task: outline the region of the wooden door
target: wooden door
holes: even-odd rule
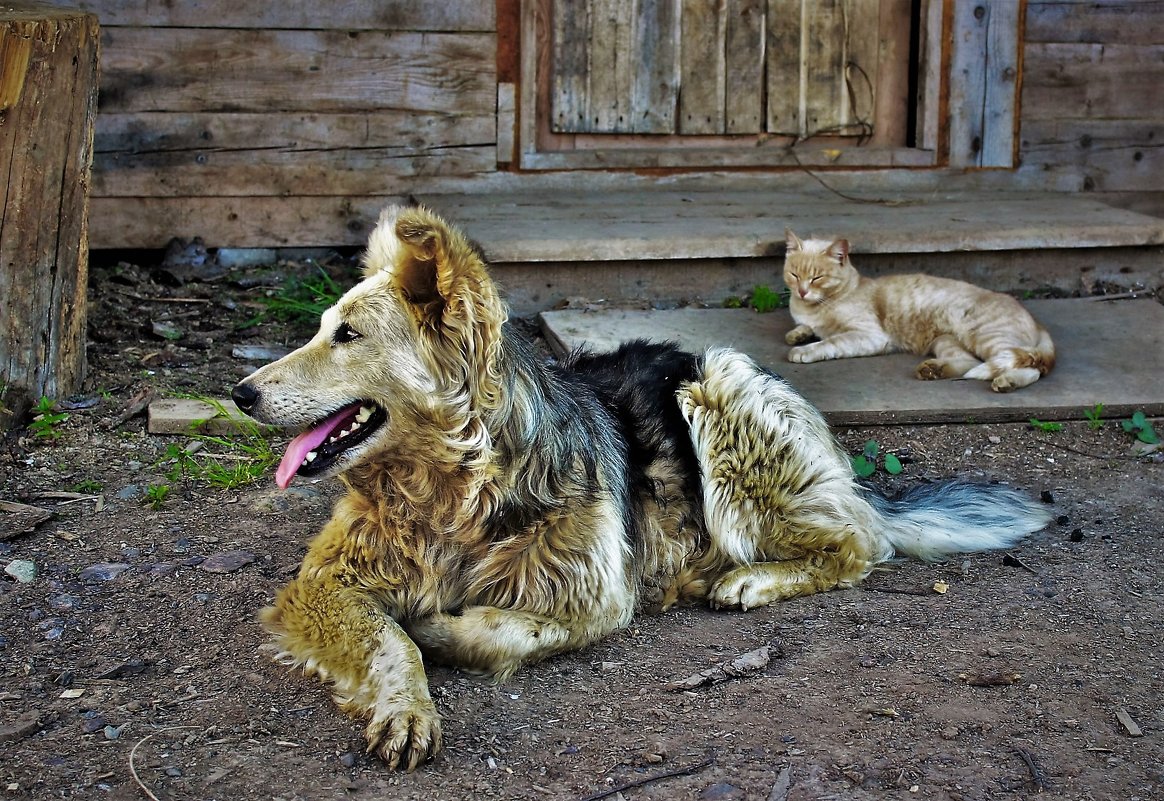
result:
[[[636,149],[640,151],[751,148],[776,138],[784,145],[819,139],[830,147],[858,145],[900,149],[906,146],[910,98],[911,37],[916,20],[910,0],[532,0],[540,17],[533,27],[537,38],[539,143],[544,150]],[[657,165],[659,156],[640,152],[640,163]],[[714,167],[715,157],[707,152],[685,160],[704,158]]]

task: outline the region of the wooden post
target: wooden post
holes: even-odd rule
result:
[[[85,371],[86,297],[88,257],[88,201],[98,83],[99,29],[97,17],[78,11],[24,3],[0,3],[0,406],[18,404],[21,397],[60,397],[78,390]]]

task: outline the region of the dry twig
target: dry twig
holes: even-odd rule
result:
[[[160,801],[156,795],[143,783],[137,771],[134,760],[138,748],[148,740],[160,734],[176,730],[200,728],[196,726],[173,726],[148,734],[137,741],[132,748],[128,758],[131,775],[135,782],[151,801]]]
[[[627,790],[660,780],[673,777],[692,774],[705,769],[715,762],[714,758],[709,758],[704,761],[687,766],[656,774],[633,781],[584,797],[579,801],[597,801]]]

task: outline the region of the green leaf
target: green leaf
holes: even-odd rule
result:
[[[1146,415],[1141,411],[1136,411],[1131,418],[1131,423],[1135,428],[1142,429],[1148,425]]]
[[[1062,424],[1055,422],[1041,421],[1036,418],[1030,418],[1029,422],[1032,427],[1043,432],[1056,432],[1062,430]]]
[[[869,440],[864,444],[863,453],[866,458],[870,460],[874,460],[878,454],[880,449],[878,443],[874,440]]]
[[[852,463],[853,469],[856,474],[862,478],[866,478],[872,475],[876,469],[876,464],[862,455],[853,458]]]
[[[1136,427],[1131,420],[1122,420],[1121,423],[1121,428],[1127,433],[1133,433],[1136,431]]]
[[[1146,444],[1155,444],[1159,442],[1159,438],[1154,429],[1150,425],[1145,428],[1140,430],[1137,435],[1138,440]]]
[[[887,472],[892,475],[896,475],[902,473],[903,467],[899,459],[895,454],[887,453],[884,458],[884,467]]]
[[[758,285],[754,289],[751,298],[751,305],[758,312],[769,312],[783,305],[783,299],[779,293],[766,286]]]

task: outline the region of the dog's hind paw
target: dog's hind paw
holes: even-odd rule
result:
[[[401,702],[386,708],[377,708],[371,721],[366,728],[367,752],[375,754],[391,769],[402,769],[410,773],[441,750],[442,738],[440,719],[432,702],[420,698],[411,703]]]

